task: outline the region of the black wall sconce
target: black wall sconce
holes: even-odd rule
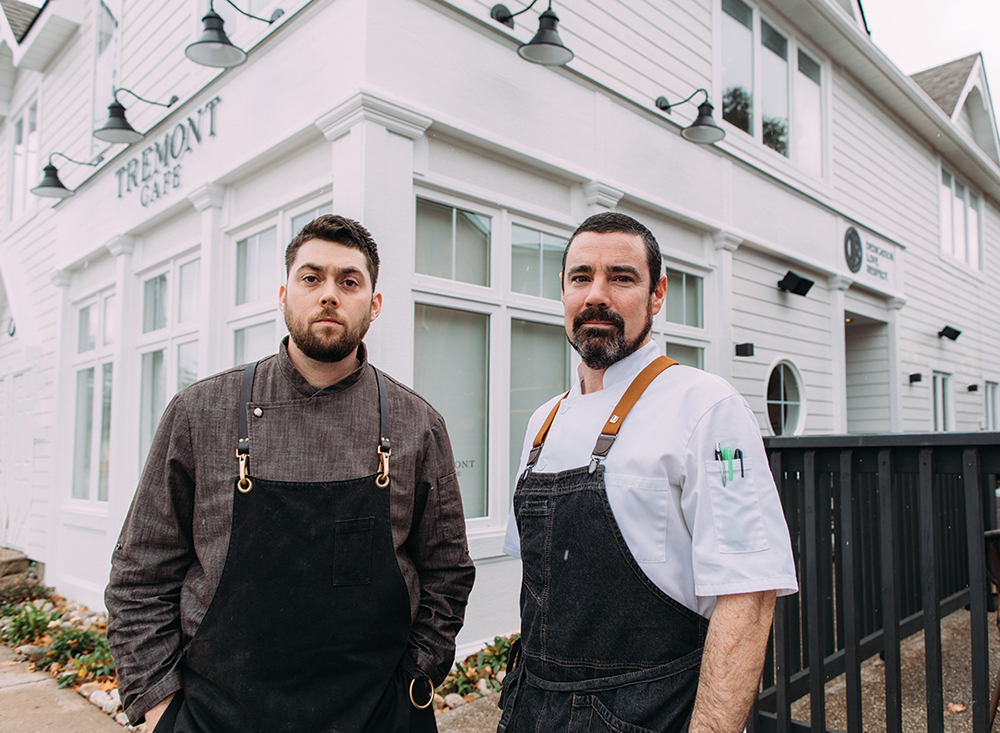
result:
[[[93,132],[94,137],[107,142],[130,144],[144,139],[144,134],[140,133],[133,128],[125,117],[125,108],[118,100],[118,92],[127,92],[140,101],[157,106],[168,108],[178,101],[178,96],[172,95],[168,103],[162,103],[144,99],[128,89],[117,87],[114,91],[114,100],[108,107],[109,116],[103,127],[98,129]]]
[[[53,152],[49,157],[49,163],[43,167],[43,178],[39,185],[31,189],[31,193],[41,197],[64,199],[73,195],[74,191],[69,190],[63,185],[58,176],[58,170],[52,163],[52,157],[58,155],[66,160],[75,164],[95,167],[103,160],[103,156],[98,156],[94,161],[89,163],[75,160],[59,152]]]
[[[777,285],[783,291],[791,292],[797,295],[805,296],[813,285],[814,281],[799,275],[793,271],[789,270],[784,277]]]
[[[736,356],[745,357],[750,357],[754,356],[754,344],[752,343],[735,344],[735,352]]]
[[[979,385],[977,384],[970,384],[967,388],[968,393],[969,392],[978,392],[979,390]]]
[[[6,331],[8,336],[12,338],[16,332],[16,325],[13,317],[11,317],[8,322]]]
[[[937,333],[938,338],[944,337],[954,341],[958,338],[962,331],[946,325],[942,330]]]
[[[530,42],[519,47],[518,54],[527,61],[544,65],[561,66],[574,59],[574,53],[562,43],[557,30],[559,19],[552,9],[552,4],[550,0],[548,8],[539,15],[539,29]],[[538,0],[533,0],[528,6],[514,14],[503,4],[494,5],[490,13],[491,18],[514,29],[513,18],[529,10]]]
[[[720,141],[725,137],[725,133],[715,122],[713,117],[714,107],[709,101],[708,92],[704,89],[697,89],[685,100],[672,104],[663,95],[654,100],[657,108],[669,114],[673,107],[689,102],[699,92],[705,94],[705,100],[698,106],[698,114],[694,122],[688,127],[681,130],[681,136],[690,141],[702,144],[712,144]]]
[[[185,48],[185,55],[191,60],[200,65],[217,68],[228,68],[242,64],[247,58],[246,52],[232,44],[224,31],[224,20],[214,11],[213,0],[210,0],[208,13],[202,18],[204,26],[202,37]],[[230,5],[243,15],[253,19],[271,24],[285,13],[281,8],[276,9],[272,14],[270,19],[260,18],[244,11],[234,4],[231,0],[226,0]]]
[[[910,384],[917,383],[922,381],[922,373],[911,373],[908,378]]]

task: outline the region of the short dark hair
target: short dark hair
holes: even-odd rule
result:
[[[568,251],[574,239],[581,233],[590,232],[601,234],[620,233],[640,236],[644,243],[651,280],[650,287],[650,292],[654,292],[662,270],[662,258],[659,246],[654,236],[647,227],[637,220],[627,215],[609,211],[592,215],[582,222],[571,237],[564,251],[562,259],[562,272],[565,273],[566,262]]]
[[[304,226],[287,247],[285,253],[286,277],[289,273],[301,246],[306,242],[315,239],[344,245],[361,251],[364,255],[374,291],[379,271],[379,259],[376,243],[367,229],[358,222],[339,215],[320,215]]]

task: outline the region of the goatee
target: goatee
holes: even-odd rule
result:
[[[651,331],[652,319],[651,304],[647,310],[647,319],[644,329],[632,340],[626,340],[624,319],[618,313],[599,307],[588,308],[576,315],[573,322],[573,336],[569,340],[574,349],[579,353],[585,365],[594,370],[603,370],[632,354],[640,348]],[[605,321],[613,325],[596,327],[585,325],[589,321]]]

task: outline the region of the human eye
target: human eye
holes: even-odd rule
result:
[[[318,283],[319,279],[316,275],[311,273],[307,273],[302,277],[302,281],[306,283],[311,284]]]
[[[355,288],[360,287],[360,282],[356,277],[350,276],[343,279],[342,284],[345,288]]]

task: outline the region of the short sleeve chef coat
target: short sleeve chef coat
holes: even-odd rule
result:
[[[679,365],[669,368],[653,381],[628,415],[604,464],[608,499],[624,539],[640,567],[660,589],[695,612],[709,618],[718,596],[775,589],[780,596],[798,591],[787,525],[769,467],[755,416],[744,398],[725,380],[694,368]],[[583,395],[578,380],[559,408],[534,472],[554,473],[587,465],[600,430],[633,378],[660,354],[658,346],[652,342],[605,370],[602,391]],[[558,397],[539,408],[530,419],[517,475],[523,473],[531,443]],[[721,463],[715,459],[716,444],[743,451],[742,475],[739,461],[734,461],[734,478],[723,485]],[[503,552],[520,558],[516,521],[512,513],[508,523]]]

